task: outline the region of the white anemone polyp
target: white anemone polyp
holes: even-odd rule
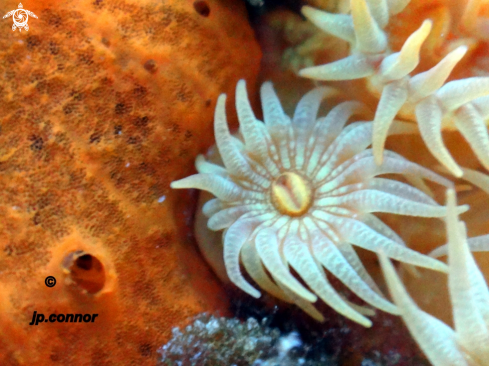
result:
[[[385,299],[355,252],[353,245],[375,252],[381,251],[391,258],[410,264],[441,271],[447,271],[446,265],[439,261],[409,249],[397,234],[372,213],[378,212],[427,217],[444,217],[447,211],[421,190],[399,181],[376,177],[385,174],[400,174],[410,181],[422,184],[422,178],[446,186],[452,186],[450,181],[390,151],[384,151],[383,165],[377,166],[371,148],[372,122],[356,122],[346,125],[352,115],[364,113],[366,108],[360,103],[349,101],[337,105],[324,117],[316,118],[322,99],[337,94],[334,89],[323,87],[312,90],[301,99],[292,118],[285,114],[270,82],[264,83],[261,88],[261,94],[264,122],[257,120],[249,103],[245,83],[242,79],[236,88],[236,107],[240,124],[240,134],[232,135],[229,130],[225,110],[225,94],[219,97],[216,108],[214,125],[216,144],[223,162],[223,166],[206,161],[202,155],[196,159],[197,174],[172,183],[172,188],[195,188],[208,191],[216,197],[205,204],[202,211],[209,218],[208,227],[212,230],[223,230],[224,263],[230,280],[242,290],[255,297],[259,297],[261,293],[245,279],[241,270],[240,263],[258,286],[278,298],[296,304],[317,320],[323,320],[323,316],[312,304],[318,297],[341,314],[365,326],[370,326],[371,322],[365,315],[373,314],[372,310],[349,302],[332,287],[326,276],[325,269],[342,281],[350,290],[367,303],[384,311],[396,314],[398,309]],[[290,267],[301,277],[301,281],[291,274]]]

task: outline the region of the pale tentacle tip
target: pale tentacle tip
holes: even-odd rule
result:
[[[463,170],[454,162],[445,162],[438,159],[439,162],[443,164],[444,168],[452,175],[457,178],[462,178],[463,174]]]
[[[261,292],[255,289],[252,289],[255,291],[251,291],[251,289],[247,291],[244,292],[246,292],[251,296],[255,298],[260,298],[261,296]]]
[[[301,13],[307,18],[309,16],[317,14],[321,14],[322,12],[323,11],[319,10],[307,5],[303,5],[301,9]]]
[[[261,292],[256,289],[250,284],[245,280],[233,279],[231,279],[231,283],[232,282],[239,288],[251,296],[255,298],[260,298],[261,296]]]
[[[371,320],[365,318],[365,320],[362,320],[360,324],[363,326],[367,328],[371,328],[373,324]]]
[[[436,267],[430,268],[438,272],[446,273],[447,274],[449,273],[449,269],[448,265],[438,260],[435,260],[438,262]]]
[[[436,248],[428,254],[428,256],[433,258],[437,258],[448,255],[448,250],[447,252],[448,247],[446,244]]]
[[[170,187],[173,189],[179,189],[186,188],[182,186],[181,183],[184,179],[179,179],[181,180],[177,180],[170,183]]]
[[[458,215],[462,214],[468,211],[470,207],[471,206],[467,204],[463,204],[465,205],[457,206],[456,211]],[[455,191],[452,189],[447,190],[453,192]],[[447,200],[449,196],[447,191]]]
[[[302,69],[298,71],[298,75],[302,77],[309,78],[315,78],[317,73],[316,71],[317,66],[312,66],[314,67],[309,67]]]

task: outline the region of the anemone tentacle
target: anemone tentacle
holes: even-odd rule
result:
[[[474,260],[470,252],[470,241],[475,244],[488,243],[487,236],[467,239],[465,224],[459,220],[456,208],[455,190],[449,189],[447,193],[447,200],[448,214],[446,218],[446,228],[449,244],[437,249],[431,255],[448,255],[449,270],[448,275],[448,286],[452,304],[455,329],[452,329],[442,322],[420,309],[409,296],[388,258],[384,253],[380,253],[381,265],[392,297],[411,334],[434,366],[481,366],[489,364],[489,288]]]

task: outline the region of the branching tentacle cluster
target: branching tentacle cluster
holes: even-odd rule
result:
[[[489,115],[489,77],[474,77],[445,83],[452,70],[467,52],[467,46],[460,46],[449,53],[436,65],[427,71],[414,75],[410,75],[419,63],[421,46],[430,32],[432,25],[431,20],[425,20],[417,31],[408,38],[399,52],[393,52],[389,47],[387,34],[383,29],[388,23],[389,16],[399,12],[410,2],[403,0],[351,0],[351,15],[327,13],[307,6],[303,7],[303,15],[322,30],[347,41],[351,44],[351,54],[346,58],[324,65],[305,68],[298,73],[302,76],[319,80],[346,80],[367,78],[371,90],[381,96],[373,122],[372,141],[373,151],[377,164],[382,164],[384,146],[390,127],[397,116],[417,121],[421,135],[431,153],[454,175],[458,177],[463,176],[463,171],[453,158],[444,144],[442,138],[442,125],[453,123],[469,143],[481,163],[489,170],[489,136],[485,122]]]
[[[438,249],[431,255],[448,255],[449,268],[448,285],[453,308],[455,331],[445,324],[419,308],[408,295],[388,258],[381,254],[381,264],[392,296],[411,333],[431,362],[435,366],[481,366],[489,364],[489,289],[469,250],[488,250],[489,244],[489,235],[467,239],[465,223],[459,221],[456,211],[456,199],[454,190],[448,190],[447,195],[448,214],[446,220],[446,227],[449,244]]]

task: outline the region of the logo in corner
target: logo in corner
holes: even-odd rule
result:
[[[4,19],[8,17],[12,16],[13,21],[12,30],[14,31],[18,28],[20,32],[22,28],[24,28],[27,32],[29,28],[27,23],[28,21],[29,15],[33,16],[34,18],[38,18],[33,12],[23,9],[23,5],[19,2],[18,8],[7,13],[3,18]]]

